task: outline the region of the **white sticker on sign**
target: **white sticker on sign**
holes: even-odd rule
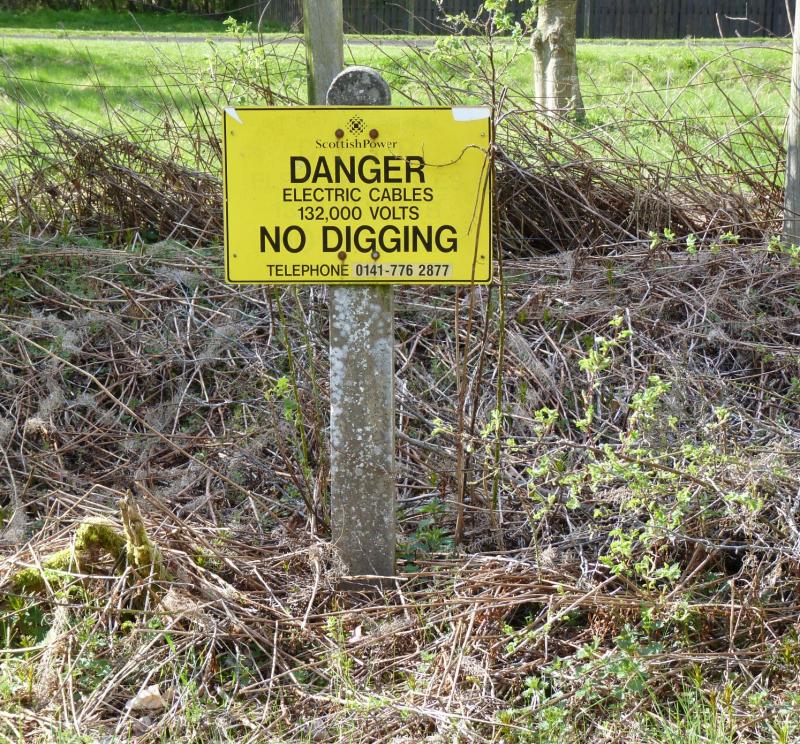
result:
[[[452,110],[453,117],[455,121],[463,122],[487,119],[490,117],[490,109],[483,107],[454,107]]]
[[[242,120],[239,116],[235,108],[231,107],[225,107],[225,113],[238,123],[243,124]]]

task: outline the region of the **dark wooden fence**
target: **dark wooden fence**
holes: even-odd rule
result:
[[[349,33],[378,34],[403,33],[439,34],[451,32],[444,21],[444,15],[466,12],[474,16],[479,10],[483,0],[444,0],[440,7],[431,0],[342,0],[345,31]],[[256,20],[263,14],[263,19],[286,28],[299,29],[302,25],[301,0],[258,0],[256,11]]]
[[[700,37],[737,36],[783,36],[791,33],[786,0],[579,0],[578,21],[578,36],[589,38],[681,38],[688,36]]]
[[[792,13],[796,0],[578,0],[578,36],[585,38],[626,38],[630,39],[702,37],[735,36],[784,36],[790,33],[788,8]],[[370,34],[397,33],[449,33],[449,28],[443,23],[441,11],[434,0],[343,0],[345,28],[348,32]],[[299,29],[301,25],[301,0],[256,0],[255,17],[287,28]],[[455,14],[463,11],[473,17],[479,10],[482,0],[443,0],[444,13]],[[518,17],[529,3],[524,0],[510,0],[511,9]]]

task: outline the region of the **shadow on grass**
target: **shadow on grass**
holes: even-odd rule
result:
[[[58,11],[50,9],[38,9],[30,11],[3,11],[0,15],[0,28],[19,28],[43,30],[70,30],[104,32],[122,32],[126,33],[141,31],[151,32],[212,33],[224,33],[223,18],[212,18],[179,13],[126,13],[92,9],[76,11]]]

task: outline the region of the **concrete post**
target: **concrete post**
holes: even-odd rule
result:
[[[351,576],[393,576],[395,571],[395,498],[396,494],[394,452],[394,358],[393,291],[391,286],[331,286],[330,291],[331,510],[333,541]],[[376,71],[363,67],[350,67],[334,79],[327,93],[327,105],[351,106],[389,105],[392,99],[389,87]],[[376,578],[349,582],[352,587],[376,586],[386,583]]]

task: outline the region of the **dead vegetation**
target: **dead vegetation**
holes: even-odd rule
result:
[[[498,104],[498,283],[490,289],[406,288],[397,291],[398,485],[403,535],[397,588],[380,597],[345,596],[335,590],[341,571],[327,536],[327,321],[325,289],[234,288],[221,280],[219,192],[214,128],[196,123],[165,146],[116,134],[103,139],[47,116],[39,129],[13,142],[26,176],[6,170],[0,178],[6,221],[0,302],[0,449],[3,471],[1,736],[13,740],[262,741],[676,741],[698,734],[716,741],[791,740],[798,734],[800,551],[798,254],[772,239],[780,204],[774,165],[741,168],[741,150],[722,141],[714,159],[691,153],[687,139],[675,140],[685,166],[655,169],[624,154],[620,140],[542,127],[514,96],[486,80],[476,90]],[[137,538],[161,557],[138,561],[117,547],[80,561],[80,526],[101,521],[130,542],[116,502],[134,487],[142,519]],[[413,51],[403,73],[437,102],[457,99],[446,65]],[[34,571],[43,584],[14,590],[21,571]],[[57,550],[72,558],[53,572],[45,564]],[[749,136],[775,136],[762,120]]]

